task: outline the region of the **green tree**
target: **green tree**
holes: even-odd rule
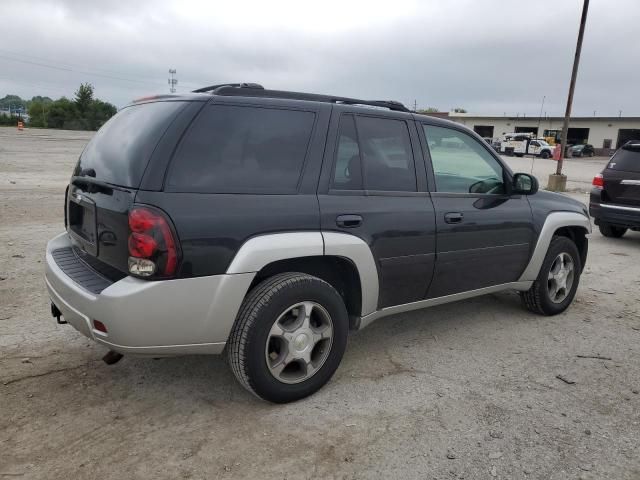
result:
[[[452,110],[456,113],[468,113],[466,109],[459,107],[457,107]]]
[[[71,128],[76,126],[76,122],[80,117],[75,103],[64,97],[51,103],[47,119],[48,127],[61,129],[64,128]]]
[[[431,113],[437,113],[439,112],[438,108],[432,107],[428,107],[428,108],[420,110],[418,110],[418,113],[422,114]]]
[[[4,95],[6,96],[0,99],[0,108],[5,109],[11,108],[12,110],[21,107],[27,109],[27,102],[20,97],[16,95]]]
[[[97,130],[110,118],[117,112],[117,108],[113,105],[107,102],[105,102],[96,99],[92,101],[87,115],[87,119],[89,123],[89,128],[92,130]]]
[[[53,101],[46,102],[44,101],[34,101],[33,98],[30,103],[28,111],[29,117],[29,127],[42,127],[46,128],[48,126],[47,119],[51,105]]]
[[[89,83],[82,83],[78,89],[75,93],[75,97],[74,101],[76,105],[78,111],[83,118],[88,112],[92,102],[93,102],[93,95],[94,91],[93,86]]]

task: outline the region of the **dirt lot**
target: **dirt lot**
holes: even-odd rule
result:
[[[63,192],[74,162],[90,135],[86,133],[0,129],[0,478],[56,479],[79,478],[111,479],[318,478],[377,478],[640,479],[640,263],[640,233],[631,233],[619,240],[605,239],[597,231],[591,234],[589,259],[575,303],[565,314],[547,319],[522,310],[517,294],[499,294],[389,318],[351,336],[347,355],[332,381],[312,398],[281,407],[260,402],[245,392],[236,382],[221,357],[199,357],[146,360],[127,357],[112,367],[100,361],[105,352],[69,327],[56,325],[49,315],[49,304],[42,278],[44,243],[63,229]],[[585,187],[605,160],[570,160],[568,169]],[[555,162],[538,160],[536,172],[544,183]],[[567,384],[555,376],[560,375],[575,383]],[[585,194],[572,194],[585,201]]]

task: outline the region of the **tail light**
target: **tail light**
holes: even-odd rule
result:
[[[129,261],[129,272],[134,275],[142,277],[156,276],[161,277],[171,277],[176,273],[179,254],[176,236],[168,218],[165,214],[156,208],[145,206],[136,206],[131,209],[128,218],[130,234],[128,239]]]
[[[604,179],[602,173],[598,174],[593,178],[592,185],[599,189],[603,189],[604,187]]]

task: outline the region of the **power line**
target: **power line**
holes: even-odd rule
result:
[[[48,68],[53,68],[64,71],[80,71],[80,73],[84,73],[101,76],[105,76],[109,78],[115,77],[123,80],[157,86],[161,86],[152,81],[140,79],[140,77],[136,78],[130,75],[123,75],[119,72],[112,70],[78,64],[51,58],[45,58],[20,52],[19,53],[0,48],[0,57],[6,58],[13,61],[26,62],[30,64],[34,64]],[[184,85],[196,87],[202,86],[203,82],[195,83],[185,82],[181,82]],[[51,63],[55,61],[55,65]],[[24,60],[26,58],[31,60]]]
[[[28,60],[12,58],[4,55],[0,55],[0,58],[11,61],[26,64],[62,71],[78,73],[91,76],[100,77],[116,80],[124,81],[142,84],[153,85],[158,88],[159,84],[147,81],[138,80],[122,77],[75,69],[56,65],[52,65]]]

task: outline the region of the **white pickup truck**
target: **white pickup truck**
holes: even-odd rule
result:
[[[534,134],[524,133],[511,133],[504,135],[500,145],[500,153],[502,154],[519,156],[530,155],[540,156],[542,158],[551,158],[555,147],[549,144],[543,139],[535,138]]]

